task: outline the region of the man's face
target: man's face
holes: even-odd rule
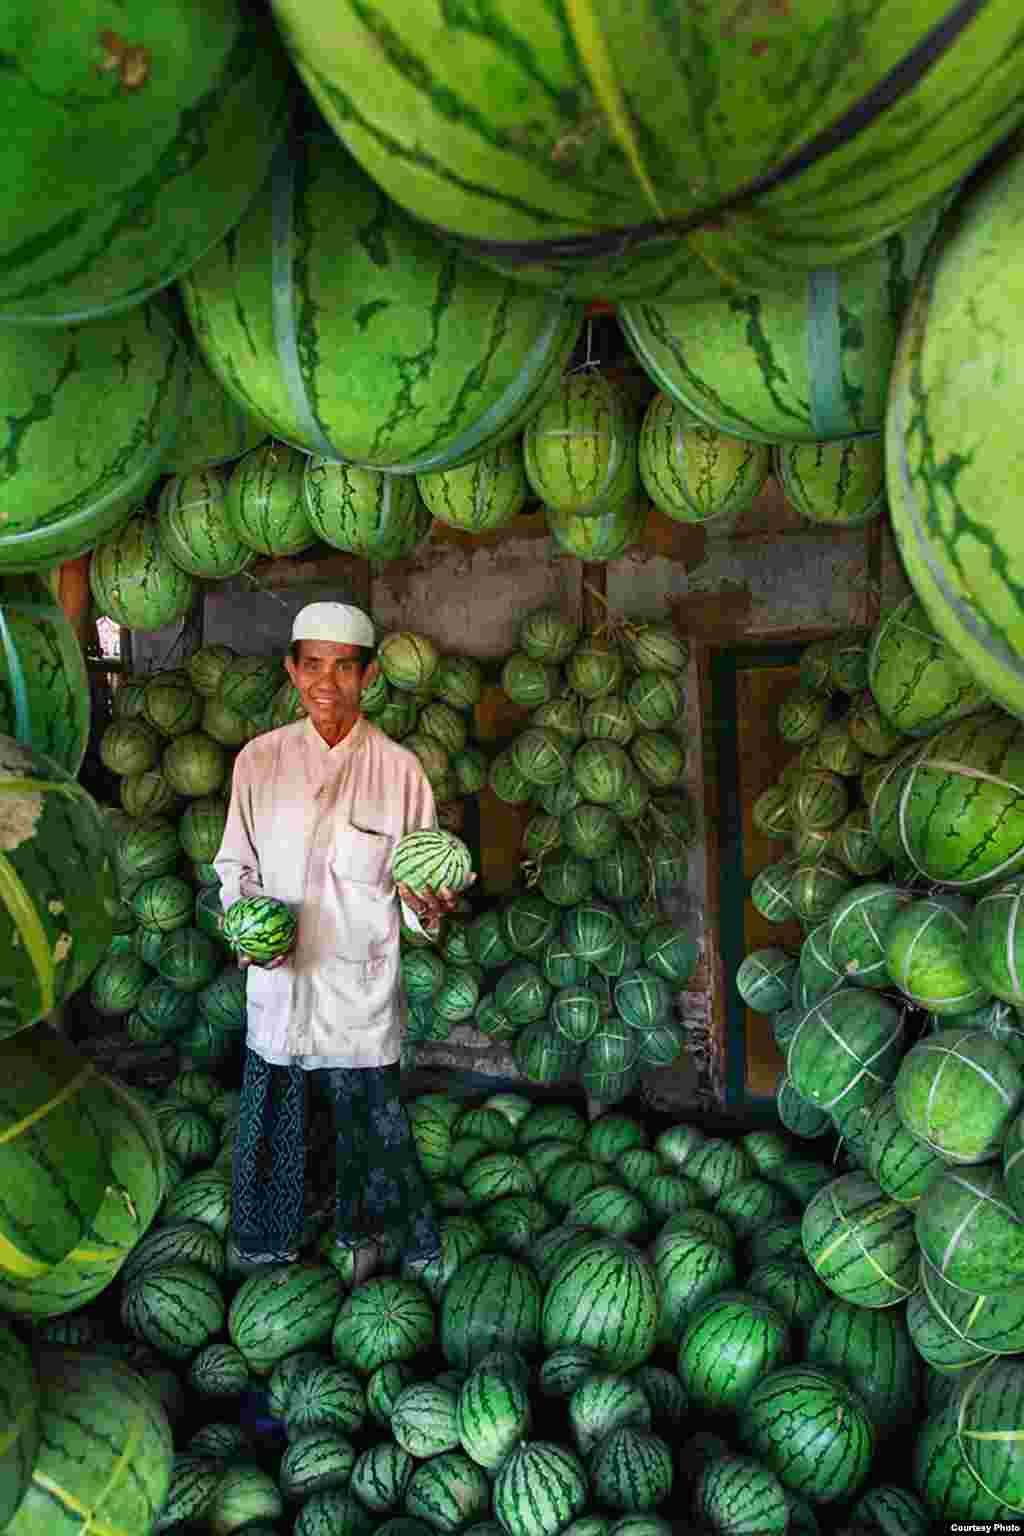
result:
[[[354,719],[359,714],[361,689],[376,673],[376,661],[364,669],[359,647],[327,641],[302,640],[299,644],[299,661],[286,657],[286,669],[301,698],[302,703],[314,725],[328,727],[344,724]]]

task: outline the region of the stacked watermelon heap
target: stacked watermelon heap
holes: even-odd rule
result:
[[[684,692],[685,648],[669,627],[626,622],[604,637],[582,637],[575,623],[546,607],[523,617],[519,649],[503,663],[501,687],[523,714],[525,727],[491,756],[485,773],[498,799],[533,811],[524,828],[522,883],[503,900],[471,917],[468,909],[446,924],[436,949],[405,933],[401,970],[410,1007],[408,1039],[444,1039],[455,1025],[470,1024],[490,1039],[507,1041],[525,1079],[544,1084],[577,1079],[597,1101],[612,1102],[630,1092],[643,1068],[669,1064],[683,1048],[685,1035],[673,1016],[675,994],[690,976],[696,957],[693,942],[660,905],[686,877],[688,849],[696,832],[691,805],[681,784],[685,755]],[[393,668],[392,641],[399,660],[413,655],[413,636],[396,636],[381,644],[382,668]]]
[[[860,1227],[867,1257],[816,1236],[835,1170],[774,1131],[725,1140],[676,1123],[655,1138],[631,1116],[611,1112],[588,1124],[573,1105],[503,1092],[473,1103],[432,1092],[409,1104],[415,1144],[441,1220],[442,1255],[418,1272],[385,1253],[382,1271],[352,1291],[352,1257],[325,1232],[314,1257],[241,1278],[225,1260],[228,1173],[239,1102],[207,1073],[185,1071],[154,1110],[171,1171],[157,1225],[134,1247],[122,1269],[117,1312],[95,1304],[34,1325],[33,1348],[95,1351],[134,1382],[138,1371],[176,1429],[174,1464],[155,1530],[322,1532],[416,1536],[492,1523],[505,1536],[562,1535],[578,1519],[596,1536],[671,1536],[670,1515],[698,1532],[825,1532],[839,1527],[925,1534],[961,1464],[954,1405],[969,1397],[972,1425],[987,1427],[1021,1367],[1006,1361],[999,1384],[925,1367],[914,1351],[902,1298],[884,1307],[867,1289],[897,1250],[894,1224]],[[242,1394],[260,1386],[287,1438],[271,1452],[239,1423]],[[936,1412],[918,1436],[928,1475],[918,1473],[920,1497],[903,1486],[910,1442],[925,1404]],[[1007,1504],[1017,1501],[1021,1472],[1008,1462],[1001,1474]]]

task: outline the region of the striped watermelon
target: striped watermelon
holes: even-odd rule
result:
[[[791,1529],[788,1496],[779,1480],[769,1468],[749,1458],[726,1453],[710,1459],[697,1478],[693,1496],[695,1511],[709,1522],[709,1528],[717,1532],[728,1532],[740,1536],[785,1536]]]
[[[794,1135],[813,1140],[831,1128],[831,1119],[827,1112],[819,1108],[796,1090],[788,1076],[784,1073],[779,1076],[776,1092],[776,1108],[781,1124]]]
[[[430,1349],[434,1336],[434,1317],[428,1294],[415,1283],[382,1275],[369,1280],[350,1294],[338,1309],[332,1332],[332,1347],[335,1357],[362,1376],[369,1376],[382,1365],[407,1361]]]
[[[135,306],[146,296],[170,284],[235,224],[262,180],[285,121],[288,79],[270,26],[249,31],[235,6],[218,2],[202,24],[185,6],[176,6],[161,28],[146,8],[121,20],[122,33],[107,32],[100,42],[70,32],[64,40],[59,66],[31,32],[18,39],[12,62],[16,78],[5,100],[5,126],[19,129],[5,156],[4,182],[19,216],[19,233],[4,240],[0,315],[14,325],[65,326]],[[38,189],[32,208],[22,208],[13,189],[29,184]],[[80,122],[77,109],[86,98],[92,103],[87,123]],[[161,75],[158,66],[170,43],[170,57]],[[97,77],[110,83],[98,91]]]
[[[525,1384],[500,1364],[500,1357],[488,1355],[472,1370],[459,1390],[457,1402],[456,1423],[460,1446],[471,1459],[490,1473],[497,1473],[507,1458],[528,1434],[531,1416],[529,1400]]]
[[[390,1422],[392,1435],[402,1449],[418,1459],[436,1456],[457,1446],[459,1442],[456,1414],[457,1396],[452,1390],[432,1382],[416,1382],[404,1388],[394,1403]]]
[[[1017,1289],[1024,1274],[1024,1223],[1009,1203],[1004,1180],[995,1166],[950,1169],[934,1178],[916,1207],[915,1232],[922,1253],[939,1274],[953,1285],[980,1295]]]
[[[1018,474],[1019,450],[1014,431],[1013,391],[997,385],[1005,353],[998,327],[990,331],[990,316],[1000,314],[1019,276],[1019,257],[1006,211],[1017,197],[1022,169],[1015,157],[1005,157],[946,220],[922,270],[896,360],[886,426],[889,488],[894,529],[907,573],[930,619],[974,682],[1019,717],[1022,707],[1021,631],[1009,576],[1020,556],[1019,528],[1000,506],[997,489]],[[933,450],[937,441],[955,469],[954,496],[944,509],[934,501],[936,476],[943,472]],[[971,354],[980,371],[976,387],[960,382],[968,326],[985,340]],[[966,307],[956,284],[966,262],[985,291],[979,306]],[[958,536],[960,516],[967,535]]]
[[[762,1012],[775,1012],[788,1002],[798,962],[781,949],[770,947],[747,954],[736,974],[736,987],[747,1006]]]
[[[176,319],[189,351],[189,380],[184,412],[172,444],[164,456],[161,468],[166,474],[183,476],[230,462],[258,444],[265,435],[265,430],[225,391],[209,369],[195,345],[178,304],[172,301]]]
[[[986,1296],[961,1289],[945,1279],[926,1257],[922,1256],[920,1270],[922,1291],[933,1313],[946,1328],[965,1344],[990,1354],[1019,1355],[1024,1337],[1024,1307],[1019,1287]]]
[[[957,719],[977,712],[989,702],[989,696],[975,681],[957,651],[937,631],[919,599],[911,595],[878,623],[870,641],[868,683],[881,712],[906,735],[928,736]]]
[[[802,1340],[812,1320],[826,1303],[828,1298],[827,1292],[810,1267],[801,1257],[795,1255],[786,1259],[768,1260],[754,1267],[746,1277],[746,1289],[766,1301],[782,1315],[794,1332],[796,1338]]]
[[[527,1442],[512,1452],[498,1474],[493,1487],[493,1508],[504,1536],[559,1536],[587,1506],[588,1482],[583,1465],[571,1451],[555,1443],[538,1440]]]
[[[956,1434],[962,1456],[980,1485],[992,1498],[1002,1501],[1006,1507],[1017,1512],[1024,1510],[1024,1464],[1019,1447],[1019,1430],[1024,1373],[1019,1362],[1011,1359],[985,1362],[963,1386],[956,1399]]]
[[[816,1194],[803,1214],[803,1247],[817,1275],[834,1294],[861,1307],[888,1307],[907,1298],[918,1285],[918,1252],[913,1227],[913,1210],[888,1196],[864,1174],[845,1174]]]
[[[904,1024],[899,1010],[887,999],[874,992],[855,988],[842,988],[812,1006],[801,1019],[790,1040],[787,1052],[787,1071],[796,1090],[810,1102],[833,1114],[841,1107],[848,1112],[891,1084],[900,1069],[900,1057],[904,1047]]]
[[[155,673],[146,684],[143,709],[145,718],[164,737],[175,738],[195,730],[201,718],[203,706],[186,673],[182,671],[165,670]]]
[[[0,611],[7,638],[0,650],[0,733],[17,737],[56,762],[70,774],[77,775],[85,753],[90,725],[90,694],[84,660],[77,637],[61,607],[54,600],[45,582],[35,575],[9,576],[0,581]]]
[[[440,1317],[440,1341],[445,1357],[451,1365],[464,1369],[471,1368],[493,1348],[510,1348],[531,1356],[538,1344],[541,1297],[539,1285],[531,1270],[519,1259],[503,1254],[488,1252],[474,1255],[456,1273],[443,1294]]]
[[[491,1488],[486,1473],[461,1451],[451,1450],[427,1460],[415,1469],[406,1488],[404,1506],[408,1515],[422,1521],[430,1529],[455,1532],[469,1527],[488,1513],[491,1499]]]
[[[101,1085],[98,1089],[93,1067],[44,1023],[0,1043],[0,1070],[4,1084],[0,1109],[0,1181],[7,1195],[0,1216],[0,1272],[15,1282],[36,1280],[67,1256],[83,1239],[101,1206],[110,1176],[108,1158],[109,1100]]]
[[[212,981],[219,970],[223,949],[208,935],[193,927],[183,927],[168,935],[160,949],[157,966],[159,977],[183,991],[190,992],[200,991]]]
[[[545,1295],[541,1323],[544,1345],[547,1352],[570,1343],[591,1349],[612,1369],[628,1369],[645,1361],[655,1348],[658,1310],[656,1280],[651,1263],[627,1243],[611,1237],[598,1238],[575,1253],[569,1253],[557,1267]]]
[[[325,1489],[312,1493],[304,1502],[292,1528],[293,1536],[335,1536],[342,1532],[347,1536],[371,1536],[378,1528],[369,1512],[360,1504],[351,1487]],[[276,1531],[279,1527],[268,1525],[265,1531]],[[260,1472],[261,1479],[267,1475]]]
[[[188,314],[200,346],[221,382],[281,438],[328,458],[411,474],[452,467],[513,434],[555,384],[578,327],[579,310],[564,301],[515,286],[456,255],[386,201],[338,145],[315,139],[295,142],[275,160],[272,176],[243,219],[237,238],[214,249],[189,274],[183,285]],[[292,228],[331,232],[330,240],[313,234],[299,262],[297,250],[282,276],[274,265],[270,208]],[[382,242],[370,253],[353,232],[373,222]],[[276,338],[276,345],[255,354],[248,343],[254,333]],[[302,306],[312,290],[319,294],[314,322]],[[408,358],[422,353],[417,378],[411,381]],[[388,282],[382,287],[380,250],[387,250]],[[343,359],[344,365],[323,366],[323,359]],[[338,230],[353,231],[339,242]]]
[[[865,756],[862,748],[852,739],[845,718],[825,724],[814,745],[811,755],[811,767],[818,766],[848,778],[856,777],[864,768]]]
[[[1018,936],[1018,922],[1024,881],[1016,879],[1004,883],[980,898],[971,916],[966,938],[966,964],[982,986],[1001,999],[1016,1005],[1024,1005],[1024,987],[1021,980],[1021,968],[1024,963],[1024,949]]]
[[[224,1240],[208,1226],[200,1221],[186,1221],[168,1225],[161,1225],[136,1245],[125,1259],[121,1273],[126,1284],[146,1268],[155,1268],[168,1263],[194,1264],[206,1269],[217,1278],[223,1277],[225,1260]]]
[[[0,1456],[0,1519],[5,1525],[13,1517],[30,1483],[40,1444],[40,1417],[39,1384],[33,1360],[26,1346],[5,1323],[0,1325],[0,1358],[3,1368],[0,1402],[7,1431],[3,1452]]]
[[[284,443],[271,442],[251,450],[235,466],[227,486],[225,504],[227,520],[236,539],[251,550],[267,556],[294,555],[316,542],[317,532],[310,522],[303,488],[307,456]]]
[[[246,1526],[259,1528],[259,1521],[273,1522],[283,1514],[283,1501],[277,1485],[273,1478],[252,1460],[240,1460],[228,1466],[219,1483],[213,1500],[206,1513],[206,1521],[212,1536],[224,1536]]]
[[[1013,1519],[1013,1514],[1002,1501],[985,1490],[968,1465],[957,1432],[957,1408],[955,1400],[930,1416],[923,1425],[915,1443],[912,1470],[913,1482],[930,1513],[944,1522],[988,1522]]]
[[[823,1504],[849,1498],[856,1492],[868,1474],[876,1436],[860,1398],[835,1372],[811,1365],[790,1365],[770,1373],[755,1384],[740,1413],[739,1435],[743,1444],[773,1470],[785,1487]]]
[[[156,630],[181,620],[190,609],[196,593],[195,580],[175,563],[163,543],[156,518],[137,513],[97,545],[90,564],[89,577],[91,591],[98,610],[120,624],[135,630]]]
[[[637,427],[634,404],[628,393],[595,368],[565,375],[559,388],[528,423],[523,441],[523,464],[530,487],[547,508],[563,515],[590,517],[617,509],[637,493],[640,484],[637,460]]]
[[[161,764],[161,771],[169,786],[177,793],[188,798],[210,797],[221,788],[229,771],[229,758],[223,746],[200,730],[177,736],[165,749]]]
[[[885,503],[883,453],[882,442],[879,436],[842,438],[826,442],[789,444],[776,449],[775,460],[777,471],[788,500],[804,518],[813,523],[852,528],[861,527],[881,516]]]
[[[0,368],[9,382],[5,407],[10,423],[4,474],[1,484],[8,513],[0,539],[0,568],[11,572],[43,569],[87,551],[123,524],[132,512],[132,498],[143,496],[158,474],[161,459],[172,438],[183,407],[188,376],[184,346],[155,306],[146,305],[88,326],[37,330],[0,327]],[[132,364],[126,376],[125,356]],[[179,582],[191,584],[180,572]]]
[[[659,1339],[665,1344],[678,1347],[682,1333],[692,1312],[706,1298],[733,1285],[737,1277],[736,1259],[732,1250],[719,1244],[705,1234],[691,1229],[661,1233],[654,1247],[654,1266],[659,1290]]]
[[[939,1015],[963,1015],[988,1001],[989,991],[969,949],[968,919],[971,915],[971,904],[957,893],[941,893],[914,902],[895,916],[885,936],[885,957],[888,974],[913,1004]]]
[[[721,433],[699,419],[669,394],[657,393],[646,408],[639,437],[639,468],[645,490],[657,507],[670,518],[681,523],[705,523],[728,519],[746,510],[760,492],[771,469],[771,451],[764,445]]]
[[[950,30],[929,69],[916,56],[943,11],[928,12],[896,39],[872,19],[857,30],[860,70],[814,77],[823,34],[808,22],[787,28],[792,57],[782,77],[706,21],[683,58],[673,51],[674,32],[655,7],[590,31],[569,12],[557,18],[573,37],[569,55],[553,49],[542,86],[537,75],[541,11],[498,13],[489,29],[474,35],[469,53],[456,48],[457,29],[436,35],[441,64],[424,73],[428,36],[417,16],[390,35],[386,70],[377,92],[366,83],[382,26],[376,15],[337,18],[325,32],[315,11],[283,0],[276,7],[297,66],[335,131],[387,192],[418,217],[463,238],[472,251],[533,281],[572,287],[590,296],[659,292],[746,292],[757,283],[792,282],[813,264],[849,260],[950,186],[1019,119],[1008,49],[1015,35],[1009,26]],[[728,103],[713,145],[702,139],[702,101],[686,74],[686,59],[699,51],[715,78],[742,77],[742,101]],[[578,101],[593,99],[616,128],[597,160],[570,137],[579,132]],[[910,149],[875,98],[892,71],[906,119],[937,124]],[[834,188],[847,186],[854,167],[869,167],[864,204],[844,205]],[[537,117],[535,134],[528,142],[507,132],[524,103]],[[965,99],[952,120],[943,90],[947,76],[962,81]],[[911,185],[893,190],[884,169],[899,156]],[[788,137],[788,114],[797,100],[812,122]],[[695,179],[712,156],[716,172],[713,189]],[[844,122],[830,142],[820,138],[819,122]],[[900,251],[892,256],[894,282],[905,281]],[[452,136],[452,102],[459,103],[458,133]],[[737,207],[746,215],[740,222],[719,215]],[[980,142],[975,135],[978,121],[991,125]],[[870,317],[850,326],[858,340]],[[627,123],[623,103],[639,104]]]
[[[938,215],[932,208],[892,237],[836,271],[832,267],[764,282],[750,275],[742,304],[710,285],[703,291],[698,309],[684,308],[675,294],[660,302],[629,301],[619,306],[619,320],[635,353],[656,384],[707,424],[727,434],[757,441],[807,444],[877,432],[882,424],[887,380],[899,328],[910,297],[908,274],[916,271]]]
[[[912,902],[912,893],[896,885],[878,882],[858,885],[838,901],[829,914],[823,937],[815,940],[815,948],[808,954],[808,971],[826,978],[831,974],[846,978],[863,987],[885,989],[892,979],[887,963],[887,943],[889,934],[899,916]]]
[[[849,809],[848,791],[842,777],[823,768],[811,768],[797,778],[790,792],[790,803],[797,829],[832,831],[843,820]]]
[[[245,1357],[233,1346],[220,1341],[205,1346],[194,1356],[189,1369],[188,1380],[193,1389],[203,1398],[238,1397],[249,1386],[249,1372]]]
[[[267,1375],[281,1357],[294,1351],[324,1341],[331,1333],[342,1297],[342,1282],[331,1266],[304,1263],[272,1268],[255,1273],[245,1280],[233,1298],[227,1320],[229,1337],[242,1352],[255,1375]]]
[[[898,1112],[905,1128],[947,1162],[978,1163],[996,1157],[1004,1135],[1024,1096],[1024,1076],[1010,1052],[983,1031],[948,1027],[919,1041],[907,1054],[899,1068],[894,1085]]]
[[[877,1430],[882,1433],[900,1432],[915,1424],[919,1406],[921,1362],[910,1339],[902,1307],[892,1306],[880,1311],[850,1300],[830,1299],[815,1317],[807,1334],[806,1360],[838,1372],[861,1397]]]
[[[641,541],[649,514],[649,505],[642,497],[636,496],[616,507],[604,508],[594,513],[563,512],[553,508],[544,509],[548,530],[555,544],[565,553],[584,562],[605,562],[618,559],[630,548]]]
[[[356,1460],[351,1472],[350,1488],[362,1505],[374,1514],[386,1514],[400,1507],[415,1467],[415,1460],[399,1447],[385,1440],[365,1450]]]
[[[684,1319],[678,1342],[678,1374],[691,1401],[710,1414],[732,1412],[739,1408],[752,1386],[763,1374],[788,1362],[792,1352],[792,1339],[784,1316],[760,1297],[737,1291],[724,1290],[695,1305]]]
[[[417,476],[416,483],[423,501],[433,518],[448,526],[470,534],[492,532],[512,522],[525,505],[530,489],[524,468],[521,444],[518,439],[511,439],[491,448],[468,464]],[[539,658],[558,661],[559,656]]]
[[[316,535],[330,546],[366,558],[383,561],[410,555],[429,530],[430,522],[411,477],[395,476],[311,456],[306,462],[304,477],[305,511]]]
[[[162,1220],[169,1225],[199,1221],[225,1239],[230,1213],[230,1172],[215,1168],[199,1168],[168,1194],[162,1213]]]
[[[262,963],[287,953],[293,945],[297,929],[297,917],[286,904],[274,898],[260,896],[243,898],[233,903],[225,915],[222,932],[226,942],[236,951],[258,963]]]
[[[173,814],[177,812],[181,803],[180,797],[160,771],[150,771],[124,776],[120,786],[120,799],[125,810],[133,819],[156,815]]]
[[[225,1303],[217,1280],[205,1269],[195,1264],[181,1261],[147,1268],[135,1274],[125,1287],[121,1303],[121,1320],[128,1331],[173,1361],[185,1361],[223,1330],[225,1321]]]
[[[287,680],[284,667],[276,657],[260,656],[238,656],[228,663],[222,674],[216,701],[247,720],[252,724],[271,707],[278,689]]]
[[[853,1507],[851,1514],[853,1519],[867,1523],[869,1528],[876,1527],[887,1536],[929,1536],[929,1514],[918,1498],[906,1489],[889,1484],[879,1484],[865,1492]]]
[[[178,822],[178,837],[184,851],[195,863],[212,863],[222,841],[227,812],[226,801],[213,795],[195,798],[186,808]]]
[[[614,1428],[601,1439],[589,1458],[587,1466],[593,1494],[601,1505],[615,1510],[639,1512],[653,1509],[665,1501],[671,1492],[673,1483],[673,1460],[670,1446],[661,1437],[630,1426]]]
[[[865,1150],[867,1171],[886,1193],[902,1203],[912,1205],[918,1201],[934,1177],[946,1166],[945,1161],[934,1153],[905,1128],[900,1117],[895,1093],[890,1090],[881,1096],[869,1112],[864,1128]]]
[[[188,924],[193,916],[194,898],[192,888],[187,882],[174,875],[163,875],[143,882],[131,898],[130,905],[140,924],[147,928],[167,933]],[[148,978],[148,968],[140,974],[144,986]],[[135,995],[130,1006],[135,1006],[138,1000]]]
[[[319,1491],[346,1488],[355,1472],[357,1458],[355,1449],[347,1438],[331,1430],[314,1429],[290,1438],[288,1446],[281,1459],[278,1475],[278,1482],[285,1499],[302,1500]]]
[[[162,746],[159,732],[144,719],[117,719],[105,728],[100,738],[99,749],[101,762],[111,773],[134,777],[155,768],[159,762]]]
[[[301,1354],[309,1363],[300,1370],[296,1370],[286,1393],[280,1417],[284,1419],[289,1439],[316,1429],[343,1434],[355,1434],[362,1428],[366,1414],[366,1398],[361,1383],[350,1370],[325,1360],[313,1352],[300,1351],[285,1357],[285,1361],[296,1361]]]
[[[163,484],[157,506],[157,524],[162,546],[176,565],[192,576],[207,579],[222,579],[239,573],[252,563],[256,552],[234,532],[226,511],[226,486],[223,477],[215,469],[200,469],[184,475],[173,476]]]
[[[170,1488],[173,1453],[171,1431],[165,1412],[141,1376],[119,1361],[86,1351],[43,1348],[36,1357],[40,1394],[41,1440],[30,1483],[19,1508],[7,1529],[19,1536],[31,1536],[44,1531],[55,1536],[68,1536],[82,1529],[82,1511],[97,1531],[123,1532],[152,1529]]]

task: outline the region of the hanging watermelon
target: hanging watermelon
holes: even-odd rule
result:
[[[398,476],[310,457],[306,462],[304,481],[306,513],[317,536],[331,546],[363,558],[387,560],[409,556],[430,530],[430,516],[418,497],[415,479],[409,476]]]
[[[84,658],[73,628],[44,581],[31,575],[0,578],[0,731],[49,756],[70,774],[77,775],[87,748],[90,724],[90,691]]]
[[[920,276],[893,370],[886,429],[887,475],[893,526],[906,571],[930,619],[978,686],[1015,715],[1024,718],[1024,632],[1017,575],[1024,559],[1024,525],[1015,506],[1024,466],[1024,450],[1019,427],[1017,355],[1013,335],[1005,330],[1005,316],[1016,311],[1024,272],[1015,212],[1024,189],[1024,159],[1018,152],[950,214]]]
[[[226,512],[226,486],[223,478],[216,470],[206,469],[168,479],[161,490],[157,510],[157,523],[163,546],[173,562],[190,575],[207,579],[222,579],[239,573],[252,563],[256,552],[235,533]]]
[[[472,252],[528,280],[599,297],[677,290],[682,297],[772,285],[815,266],[847,260],[881,239],[957,181],[1021,119],[1017,18],[1014,9],[968,6],[951,10],[947,0],[920,0],[897,24],[888,7],[854,11],[834,0],[804,8],[677,7],[649,1],[588,7],[551,0],[497,0],[479,13],[414,6],[326,8],[309,0],[275,0],[274,8],[295,64],[329,124],[374,180],[416,217],[465,240]]]
[[[369,180],[338,144],[296,141],[275,159],[272,176],[231,237],[201,260],[182,282],[186,305],[197,340],[218,377],[276,436],[321,456],[384,470],[419,473],[463,463],[517,431],[556,385],[579,328],[580,309],[562,299],[522,288],[469,261],[409,220]],[[291,261],[281,270],[282,237],[290,243]]]
[[[109,16],[58,14],[43,28],[33,4],[18,4],[5,45],[8,62],[2,114],[0,284],[0,320],[17,325],[64,326],[122,310],[175,280],[238,220],[263,179],[275,143],[284,129],[289,97],[288,73],[271,28],[232,0],[212,0],[200,8],[181,0],[159,9],[131,0]]]
[[[636,410],[629,395],[595,368],[568,375],[527,426],[523,441],[523,460],[530,487],[546,506],[564,515],[587,516],[616,509],[639,492]]]
[[[632,349],[657,386],[717,431],[763,442],[814,442],[880,431],[889,376],[899,328],[910,299],[910,284],[938,218],[934,208],[848,266],[789,277],[768,288],[688,302],[627,302],[617,312]]]
[[[880,517],[885,505],[883,448],[880,437],[838,439],[830,442],[789,444],[776,450],[776,466],[788,500],[806,520],[818,524],[851,528],[861,527]]]
[[[111,939],[118,898],[110,832],[91,796],[55,764],[6,737],[0,737],[0,951],[6,957],[0,979],[0,1039],[36,1022],[83,985],[102,958]]]
[[[163,544],[156,519],[138,510],[124,526],[105,540],[96,550],[90,564],[90,588],[98,609],[118,623],[135,630],[147,631],[156,630],[183,618],[191,606],[196,591],[194,579],[175,564]]]
[[[520,439],[516,438],[499,444],[466,465],[417,476],[417,485],[424,503],[434,519],[451,527],[470,533],[490,532],[512,522],[524,506],[530,491],[524,468]]]
[[[156,478],[182,413],[187,382],[187,361],[184,345],[155,305],[146,305],[119,316],[83,327],[37,330],[0,328],[0,377],[3,381],[0,438],[0,496],[4,512],[0,527],[0,569],[24,571],[48,567],[86,552],[130,517],[134,498],[142,497]]]
[[[765,445],[726,435],[711,428],[668,395],[659,392],[651,401],[644,415],[639,442],[639,466],[643,484],[652,501],[667,516],[682,523],[703,523],[741,513],[753,502],[771,470],[771,452]]]
[[[272,442],[251,451],[242,458],[233,471],[227,487],[226,513],[234,535],[251,549],[267,556],[283,556],[301,552],[316,541],[316,533],[309,520],[303,489],[306,455],[282,443]]]

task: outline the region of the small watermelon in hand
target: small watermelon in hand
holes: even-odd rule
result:
[[[287,953],[293,945],[297,929],[297,917],[285,903],[273,897],[244,897],[233,903],[224,917],[223,936],[232,949],[258,963],[265,963]]]
[[[400,840],[394,851],[391,868],[394,880],[416,892],[446,888],[454,893],[463,890],[472,882],[472,856],[466,844],[453,833],[440,829],[423,829],[408,834]]]

